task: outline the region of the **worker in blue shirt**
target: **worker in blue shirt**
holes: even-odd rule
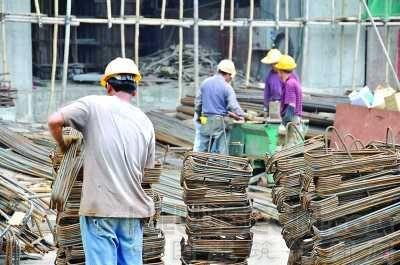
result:
[[[195,111],[201,125],[198,128],[199,132],[195,134],[200,138],[198,139],[199,144],[197,152],[208,152],[224,154],[228,154],[228,148],[229,136],[226,124],[224,118],[229,116],[237,120],[243,120],[244,113],[237,100],[236,95],[232,87],[229,83],[234,78],[236,71],[234,64],[231,60],[224,59],[218,65],[218,72],[213,76],[206,79],[200,86],[195,102]]]

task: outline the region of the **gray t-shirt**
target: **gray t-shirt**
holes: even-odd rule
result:
[[[155,138],[153,125],[146,115],[139,109],[115,96],[86,96],[60,109],[66,124],[73,127],[82,132],[85,144],[84,179],[80,210],[80,215],[102,217],[139,218],[151,217],[154,213],[154,207],[152,199],[142,189],[141,184],[145,167],[153,167],[155,156]]]

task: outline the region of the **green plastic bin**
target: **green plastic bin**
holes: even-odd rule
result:
[[[400,16],[400,1],[398,0],[369,0],[368,2],[368,6],[370,10],[373,17],[379,17],[386,18],[396,16]],[[368,15],[366,11],[364,14],[364,18],[368,18]]]

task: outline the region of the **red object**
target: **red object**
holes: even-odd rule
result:
[[[366,144],[372,141],[386,141],[386,136],[387,128],[391,128],[395,142],[395,143],[400,144],[400,112],[375,109],[369,109],[365,107],[354,106],[349,104],[338,104],[336,108],[336,116],[334,125],[341,134],[345,135],[349,133],[357,139],[361,140],[362,143]],[[333,135],[332,140],[333,147],[336,143],[339,148],[341,145]],[[345,138],[348,147],[351,141],[350,138]]]

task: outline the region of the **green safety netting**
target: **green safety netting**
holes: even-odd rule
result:
[[[390,18],[388,17],[400,16],[400,0],[368,0],[368,5],[373,17]],[[363,16],[364,18],[368,18],[368,16],[366,12],[365,12]]]

